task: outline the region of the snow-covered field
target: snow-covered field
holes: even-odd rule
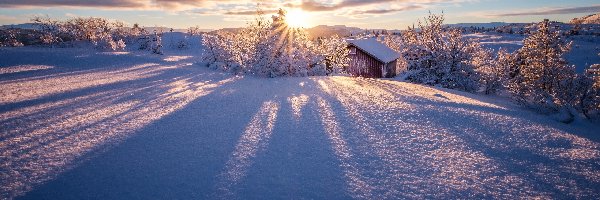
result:
[[[600,125],[581,120],[568,125],[518,107],[503,99],[388,80],[345,77],[261,78],[235,76],[203,67],[195,51],[167,51],[165,55],[150,55],[144,52],[105,53],[82,49],[0,48],[0,198],[47,199],[328,199],[466,198],[470,199],[493,198],[573,198],[600,199]]]

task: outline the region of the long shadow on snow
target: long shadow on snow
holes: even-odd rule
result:
[[[233,84],[217,87],[209,94],[196,99],[179,110],[158,120],[138,131],[132,137],[103,153],[94,152],[84,156],[86,161],[77,167],[38,187],[22,199],[48,198],[69,199],[94,198],[126,199],[163,198],[199,198],[214,197],[217,187],[229,160],[237,158],[232,154],[243,138],[241,134],[246,133],[253,125],[255,113],[260,113],[266,102],[272,102],[280,106],[271,139],[267,139],[265,146],[241,146],[260,149],[246,149],[257,152],[249,157],[251,163],[241,176],[241,180],[232,185],[234,197],[290,197],[303,196],[309,198],[318,198],[328,194],[336,194],[335,181],[325,179],[330,177],[323,174],[313,175],[314,171],[323,171],[332,174],[340,174],[327,163],[312,165],[317,160],[328,160],[329,154],[321,152],[319,148],[304,148],[322,140],[318,136],[314,136],[318,129],[302,133],[300,125],[310,122],[301,119],[297,125],[291,125],[290,114],[290,110],[287,104],[288,97],[303,93],[293,88],[288,91],[279,87],[275,80],[242,79]],[[302,181],[296,182],[292,180],[312,179],[327,180],[327,185],[307,186]],[[252,88],[253,85],[258,85],[268,82],[260,88]],[[214,105],[226,105],[221,108]],[[239,86],[250,85],[249,88]]]
[[[218,73],[206,73],[201,70],[179,71],[172,69],[171,73],[165,72],[164,76],[154,81],[145,79],[135,84],[123,85],[118,87],[131,86],[127,89],[119,88],[99,87],[91,90],[100,94],[109,93],[108,97],[86,98],[51,107],[51,113],[46,113],[47,108],[43,107],[30,113],[23,113],[21,117],[10,122],[8,130],[12,136],[1,141],[3,150],[2,157],[3,171],[7,173],[2,175],[4,195],[8,197],[15,196],[28,190],[31,186],[52,178],[63,171],[77,165],[78,161],[85,160],[85,154],[102,150],[104,146],[115,144],[133,134],[131,132],[146,126],[176,110],[180,109],[194,99],[211,91],[216,87],[228,84],[220,81],[224,77]],[[187,66],[191,68],[196,66]]]
[[[7,81],[14,81],[20,79],[30,79],[38,77],[42,77],[53,76],[57,74],[72,73],[79,71],[92,71],[104,68],[122,67],[131,64],[132,59],[136,62],[147,63],[147,62],[156,63],[162,62],[161,57],[153,56],[141,56],[144,52],[137,52],[121,55],[110,54],[113,52],[99,52],[93,49],[55,48],[31,48],[27,47],[22,49],[7,49],[4,51],[0,51],[0,55],[3,59],[0,62],[0,67],[7,67],[23,65],[46,65],[54,67],[50,69],[31,71],[19,72],[0,75],[2,82]]]
[[[468,104],[440,101],[435,101],[425,98],[406,98],[402,100],[417,107],[418,113],[406,116],[420,118],[426,126],[432,127],[436,130],[447,132],[460,139],[470,150],[482,153],[485,157],[490,159],[500,167],[493,175],[504,177],[518,177],[524,181],[523,186],[518,193],[536,196],[548,196],[556,198],[591,197],[596,197],[600,188],[596,187],[600,181],[595,173],[599,172],[598,143],[577,136],[571,131],[560,126],[556,127],[551,120],[537,120],[532,123],[531,119],[537,117],[533,113]],[[390,92],[400,95],[409,95],[404,91],[395,90],[387,84],[375,81],[367,81]]]
[[[319,87],[306,78],[283,78],[268,81],[275,82],[268,88],[278,94],[271,99],[280,105],[269,142],[263,153],[259,153],[254,159],[253,166],[247,170],[245,178],[234,189],[234,198],[263,199],[273,198],[278,199],[295,198],[318,199],[345,199],[350,197],[344,187],[343,171],[335,158],[330,142],[320,122],[319,109],[313,92]]]
[[[470,104],[459,104],[447,101],[442,103],[445,106],[457,105],[453,107],[465,108],[483,111],[489,113],[499,114],[524,120],[533,120],[537,123],[541,123],[547,126],[567,132],[592,140],[596,142],[600,142],[600,138],[599,134],[589,133],[589,130],[582,130],[578,127],[567,124],[563,124],[551,119],[551,117],[547,115],[537,113],[509,102],[505,102],[489,98],[485,96],[479,96],[475,99],[473,94],[466,92],[443,88],[439,88],[426,85],[419,85],[420,87],[438,91],[442,93],[450,94],[481,102],[498,107],[483,106]],[[363,83],[375,84],[391,93],[400,94],[410,94],[410,91],[402,90],[398,90],[397,84],[410,84],[408,83],[391,80],[386,80],[360,79],[357,83],[364,82]],[[440,94],[439,98],[444,98],[446,97]],[[425,98],[419,98],[422,100],[428,100]]]

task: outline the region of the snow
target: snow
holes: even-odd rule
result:
[[[275,78],[270,79],[238,76],[209,69],[200,61],[197,50],[165,49],[165,55],[152,55],[148,52],[110,53],[84,49],[0,48],[0,136],[0,198],[45,199],[381,199],[421,198],[452,199],[517,198],[600,199],[600,124],[579,119],[568,125],[521,108],[504,99],[384,79],[370,79],[338,76],[327,77]]]
[[[486,33],[479,33],[467,34],[463,37],[470,39],[474,39],[481,43],[484,47],[491,48],[497,50],[501,48],[505,49],[509,52],[513,52],[517,50],[523,46],[523,41],[525,37],[522,35],[510,34],[492,33],[488,32]]]
[[[395,60],[400,57],[399,53],[388,47],[374,38],[369,38],[367,39],[355,39],[347,40],[347,42],[353,45],[367,53],[371,55],[375,58],[384,63],[389,63]]]

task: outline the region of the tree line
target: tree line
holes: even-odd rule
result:
[[[204,59],[209,63],[211,68],[219,69],[236,73],[251,74],[264,77],[297,76],[326,75],[342,71],[347,66],[348,60],[347,56],[348,52],[346,41],[338,36],[309,40],[309,36],[304,29],[291,27],[286,23],[286,10],[280,9],[276,15],[272,16],[272,20],[267,20],[262,12],[258,11],[255,19],[242,29],[234,32],[224,31],[217,31],[203,36],[202,41],[205,50]]]

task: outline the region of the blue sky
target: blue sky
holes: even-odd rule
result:
[[[253,18],[252,12],[259,4],[262,10],[271,12],[281,7],[290,10],[298,10],[304,13],[302,17],[307,26],[323,25],[336,25],[340,24],[365,28],[376,28],[403,29],[425,16],[430,11],[434,13],[445,13],[447,23],[509,22],[529,22],[540,21],[546,18],[558,21],[568,21],[572,18],[600,12],[600,1],[584,0],[327,0],[323,1],[305,0],[288,1],[274,0],[251,1],[247,0],[107,0],[100,1],[89,0],[0,0],[0,24],[12,24],[28,22],[33,15],[47,15],[54,18],[64,19],[76,16],[89,16],[100,17],[123,21],[129,24],[138,23],[145,26],[165,26],[179,28],[185,28],[193,26],[209,29],[244,26],[248,20]]]

